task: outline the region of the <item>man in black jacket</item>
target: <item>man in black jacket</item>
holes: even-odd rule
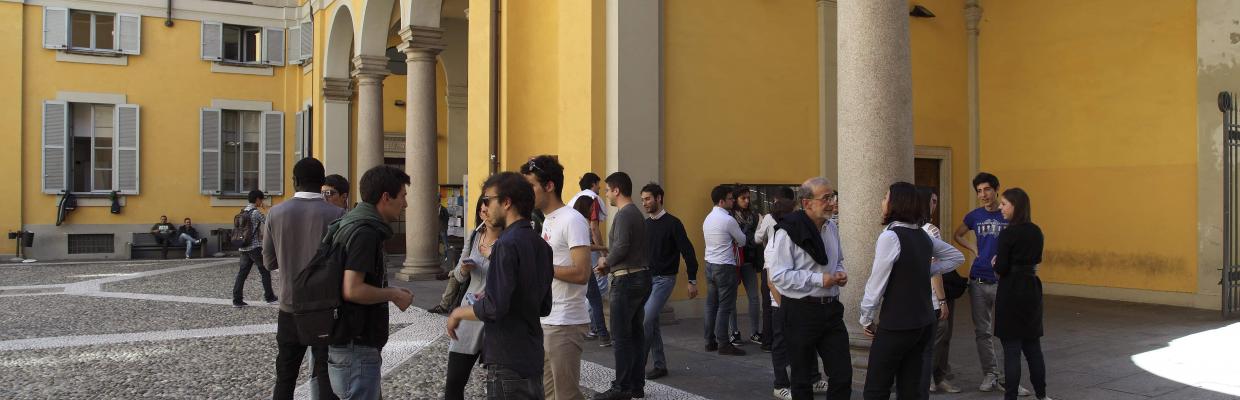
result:
[[[186,245],[185,256],[186,259],[190,259],[193,246],[196,244],[202,243],[205,239],[200,239],[197,230],[192,226],[192,222],[190,218],[185,218],[184,223],[177,231],[177,237]]]
[[[645,221],[648,240],[649,261],[652,277],[652,290],[644,308],[644,326],[646,338],[646,349],[653,361],[653,368],[646,375],[646,379],[657,379],[668,375],[666,355],[664,354],[659,321],[659,315],[675,288],[680,265],[680,258],[684,258],[688,280],[688,295],[691,300],[698,296],[697,280],[698,265],[695,250],[687,235],[682,222],[675,216],[667,212],[664,207],[664,189],[656,183],[649,183],[641,189],[641,203],[648,217]]]

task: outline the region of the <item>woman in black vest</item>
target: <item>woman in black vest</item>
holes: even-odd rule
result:
[[[936,319],[931,302],[930,276],[953,270],[965,260],[957,249],[937,239],[932,238],[921,229],[923,213],[915,187],[906,181],[892,184],[883,203],[885,229],[877,240],[873,267],[861,305],[861,323],[867,336],[874,337],[864,389],[864,398],[868,400],[888,400],[894,382],[898,399],[925,399],[929,397],[928,386],[923,378],[926,350],[933,340]],[[880,302],[882,307],[879,322],[874,321]]]
[[[1020,358],[1022,351],[1030,367],[1030,379],[1038,399],[1046,399],[1045,365],[1040,345],[1040,338],[1043,334],[1042,284],[1036,273],[1038,265],[1041,261],[1043,248],[1043,235],[1039,227],[1031,222],[1030,199],[1021,188],[1012,188],[1003,192],[999,208],[1010,224],[999,236],[997,253],[993,261],[994,268],[999,277],[995,308],[994,336],[999,337],[1003,345],[1006,381],[1005,386],[1005,399],[1013,400],[1017,398],[1021,372]]]

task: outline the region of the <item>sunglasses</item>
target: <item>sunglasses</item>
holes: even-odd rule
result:
[[[322,190],[321,194],[326,197],[336,196],[336,195],[340,194],[340,192],[333,190]]]

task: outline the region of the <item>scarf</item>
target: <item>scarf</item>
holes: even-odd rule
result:
[[[364,202],[359,202],[355,207],[339,219],[331,223],[327,232],[324,236],[324,243],[329,241],[347,246],[356,232],[364,227],[368,227],[380,233],[381,240],[387,240],[393,236],[393,231],[380,214],[374,205]]]
[[[829,261],[822,238],[820,230],[802,209],[785,216],[781,222],[777,223],[776,230],[783,230],[788,234],[791,241],[797,246],[810,255],[817,264],[823,265],[827,265]]]

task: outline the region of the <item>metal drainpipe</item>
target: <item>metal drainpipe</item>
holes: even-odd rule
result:
[[[500,116],[499,107],[500,85],[500,42],[501,36],[499,30],[501,26],[500,22],[501,12],[500,8],[501,0],[491,0],[491,6],[492,14],[490,24],[491,29],[490,90],[489,96],[490,116],[490,125],[489,134],[490,138],[489,170],[492,175],[498,172],[500,161],[498,155]]]
[[[172,4],[173,0],[167,0],[167,13],[166,20],[164,24],[167,27],[173,27],[174,23],[172,16]]]

